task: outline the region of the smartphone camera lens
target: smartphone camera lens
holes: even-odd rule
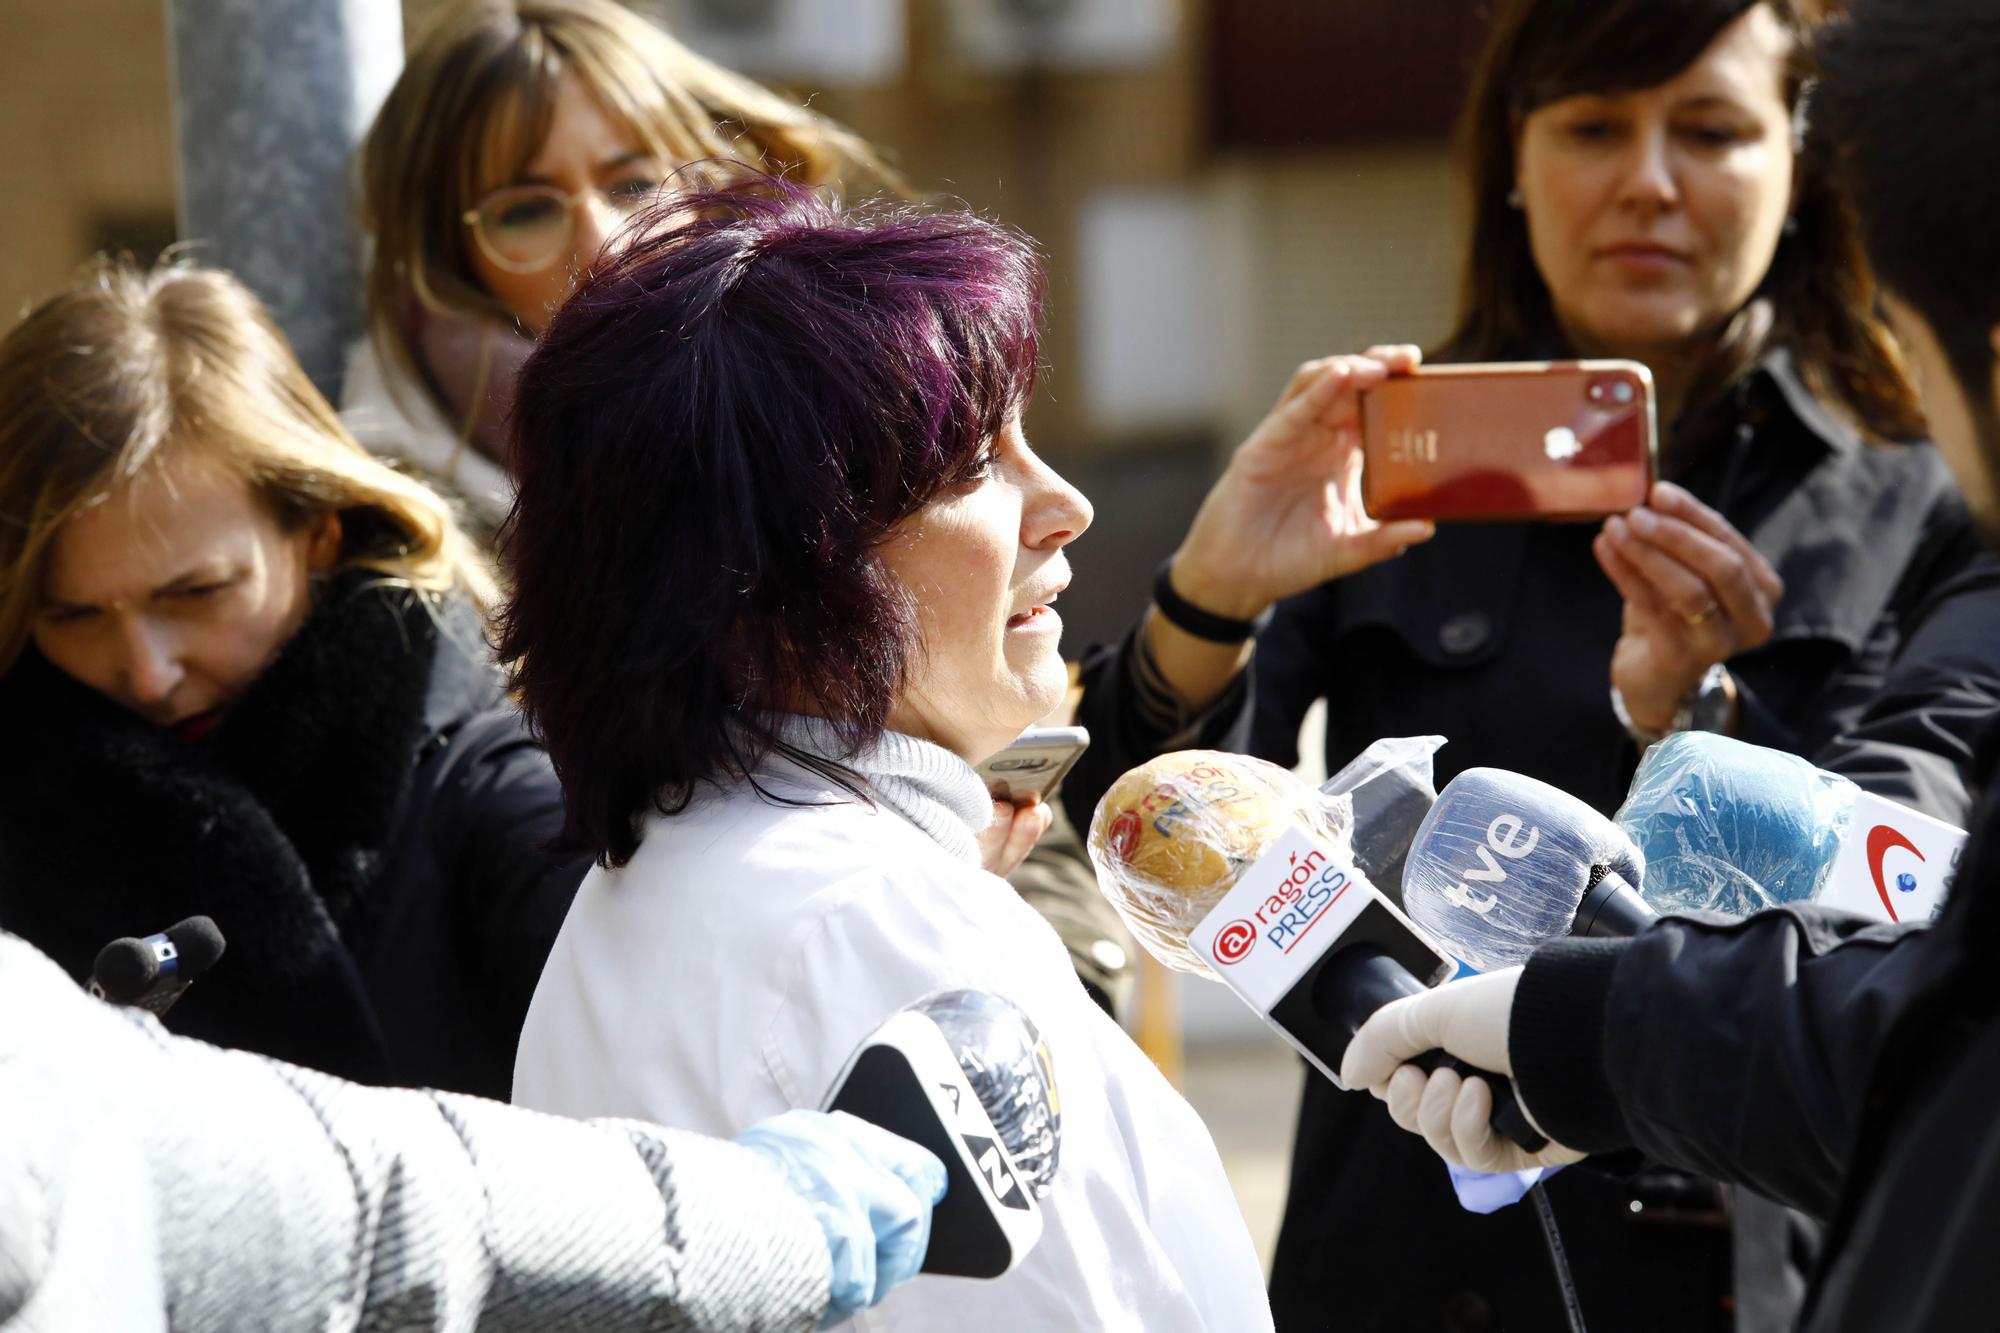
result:
[[[1620,404],[1627,404],[1633,399],[1634,393],[1633,387],[1629,382],[1621,380],[1614,383],[1611,387],[1611,395],[1614,401]]]

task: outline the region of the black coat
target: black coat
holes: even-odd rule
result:
[[[1961,825],[1968,816],[1969,735],[2000,699],[2000,565],[1981,549],[1948,474],[1931,446],[1872,447],[1811,397],[1780,352],[1685,430],[1676,477],[1748,535],[1786,581],[1772,641],[1727,663],[1743,691],[1743,739],[1803,754],[1875,791]],[[1589,551],[1596,525],[1451,525],[1401,558],[1282,603],[1252,662],[1249,736],[1232,695],[1193,733],[1171,739],[1133,720],[1132,643],[1087,661],[1080,720],[1093,731],[1092,768],[1071,774],[1064,798],[1084,819],[1109,780],[1160,743],[1237,747],[1290,766],[1307,706],[1325,697],[1329,772],[1380,736],[1443,734],[1451,741],[1437,756],[1439,786],[1469,766],[1499,766],[1546,780],[1609,812],[1622,801],[1639,756],[1609,708],[1609,663],[1620,625],[1621,600]],[[1308,1077],[1301,1107],[1289,1195],[1271,1280],[1279,1329],[1538,1330],[1562,1327],[1563,1316],[1534,1217],[1522,1206],[1479,1217],[1459,1208],[1440,1165],[1422,1141],[1395,1128],[1377,1102]],[[1599,1328],[1679,1332],[1728,1326],[1730,1235],[1714,1216],[1682,1217],[1649,1182],[1638,1214],[1631,1184],[1573,1169],[1549,1183],[1588,1315]]]
[[[1727,663],[1743,695],[1741,739],[1800,753],[1872,790],[1961,825],[1969,818],[1971,736],[2000,703],[2000,568],[1980,545],[1945,467],[1930,446],[1872,447],[1812,398],[1779,353],[1683,434],[1681,481],[1749,537],[1786,582],[1770,642]],[[1595,525],[1452,527],[1403,558],[1288,602],[1260,646],[1252,752],[1291,763],[1300,716],[1313,697],[1327,696],[1329,768],[1381,735],[1441,733],[1452,741],[1438,756],[1439,785],[1466,767],[1493,765],[1544,779],[1609,812],[1621,802],[1639,757],[1608,707],[1609,658],[1620,627],[1620,599],[1588,550]],[[1340,1290],[1349,1328],[1534,1330],[1561,1327],[1562,1315],[1537,1226],[1526,1207],[1479,1217],[1461,1210],[1426,1145],[1394,1127],[1378,1103],[1310,1079],[1302,1102],[1288,1204],[1273,1269],[1272,1300],[1280,1329],[1322,1328],[1337,1291],[1326,1256],[1338,1252],[1379,1277],[1373,1302]],[[1574,1263],[1585,1314],[1603,1328],[1676,1330],[1730,1327],[1732,1239],[1703,1194],[1572,1170],[1547,1186]],[[1788,1323],[1781,1262],[1741,1274],[1742,1296]],[[1751,1236],[1768,1257],[1785,1258],[1773,1235]],[[1785,1225],[1767,1211],[1761,1229]]]
[[[586,863],[543,850],[560,825],[560,793],[550,764],[509,703],[469,607],[431,604],[371,577],[349,576],[330,588],[309,621],[203,742],[189,743],[122,710],[29,653],[0,684],[0,732],[10,744],[0,788],[0,925],[35,943],[80,981],[111,938],[148,935],[196,912],[212,916],[227,942],[223,959],[187,992],[166,1019],[172,1030],[367,1082],[439,1087],[505,1099],[511,1087],[514,1048],[537,978]]]
[[[1804,906],[1763,913],[1741,922],[1669,918],[1630,941],[1565,941],[1537,952],[1524,972],[1512,1015],[1510,1045],[1522,1094],[1551,1133],[1576,1146],[1609,1153],[1631,1145],[1654,1157],[1749,1186],[1830,1222],[1801,1323],[1804,1333],[1990,1330],[2000,1303],[2000,1272],[1991,1265],[2000,1217],[2000,997],[1990,978],[2000,927],[2000,747],[1992,744],[1984,769],[1989,793],[1946,906],[1931,926],[1887,926]]]

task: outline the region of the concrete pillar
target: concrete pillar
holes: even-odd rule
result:
[[[178,220],[181,239],[198,243],[197,262],[234,271],[269,305],[313,381],[337,403],[346,346],[363,331],[360,254],[355,232],[351,165],[354,150],[403,63],[401,0],[168,0],[178,166]]]

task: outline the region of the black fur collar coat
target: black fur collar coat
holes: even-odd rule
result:
[[[168,1014],[170,1029],[369,1082],[437,1086],[505,1098],[510,1087],[513,1047],[539,971],[585,863],[544,850],[560,824],[560,795],[550,766],[507,700],[469,607],[434,603],[372,577],[349,576],[329,588],[307,624],[204,741],[191,743],[127,713],[29,653],[0,684],[0,731],[10,749],[0,782],[0,925],[32,941],[81,982],[101,946],[120,935],[145,936],[197,912],[214,918],[226,941],[225,955]]]

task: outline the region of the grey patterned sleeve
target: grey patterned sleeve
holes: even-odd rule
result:
[[[572,1122],[462,1096],[355,1086],[309,1071],[172,1037],[151,1020],[94,1002],[30,946],[0,934],[0,1118],[11,1130],[0,1138],[0,1328],[471,1330],[800,1330],[812,1328],[828,1300],[826,1240],[805,1205],[757,1155],[726,1142],[627,1121]]]

